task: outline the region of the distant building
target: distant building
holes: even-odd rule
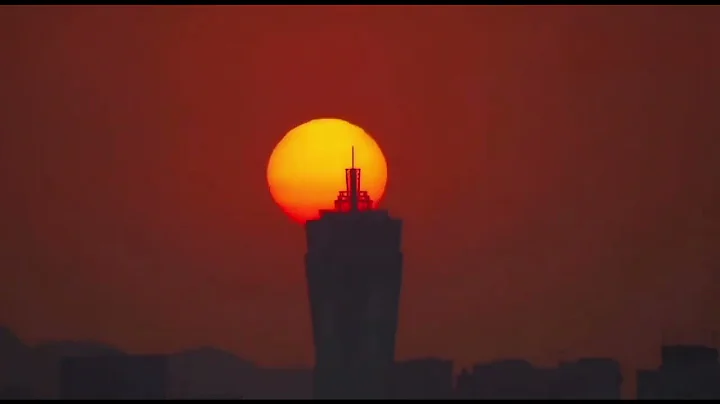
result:
[[[425,359],[418,359],[396,362],[393,374],[393,380],[391,392],[391,398],[396,399],[451,399],[453,392],[453,361],[431,358]]]
[[[554,382],[549,394],[553,399],[600,400],[619,400],[621,396],[621,387],[623,380],[621,369],[619,363],[613,359],[603,358],[584,358],[575,362],[561,363],[555,372]]]
[[[238,399],[246,397],[249,388],[253,386],[252,376],[256,373],[257,369],[254,363],[240,358],[233,354],[224,350],[210,347],[200,347],[173,354],[168,356],[168,378],[167,399],[192,399],[196,400],[209,399]]]
[[[288,399],[297,400],[312,399],[312,370],[300,368],[292,369],[262,368],[256,369],[248,380],[248,387],[243,398],[246,399],[287,400]]]
[[[463,371],[459,377],[456,390],[456,397],[467,399],[620,399],[622,379],[619,363],[611,359],[597,358],[589,358],[571,362],[564,362],[555,368],[538,368],[524,360],[507,360],[475,365],[471,372]]]
[[[37,399],[32,389],[32,388],[26,386],[13,385],[0,389],[0,400],[30,400]]]
[[[637,399],[720,399],[720,364],[718,360],[718,351],[714,348],[696,345],[675,345],[671,346],[663,346],[661,350],[662,365],[656,370],[638,370],[637,375]]]
[[[61,361],[60,370],[60,399],[81,400],[85,399],[96,400],[131,399],[166,399],[167,371],[166,357],[159,355],[124,355],[120,356],[82,357],[65,358]]]
[[[548,398],[548,370],[535,368],[532,364],[524,360],[505,360],[482,364],[478,364],[473,367],[472,372],[465,374],[462,380],[458,380],[458,394],[459,398],[476,399],[531,399]]]
[[[365,191],[360,190],[361,170],[354,167],[354,155],[353,151],[353,167],[345,170],[346,191],[340,191],[333,211],[321,211],[321,219],[308,221],[306,225],[307,253],[305,259],[315,350],[315,365],[313,379],[313,397],[318,398],[384,398],[388,397],[394,358],[399,296],[401,287],[403,257],[400,250],[402,222],[389,216],[388,211],[374,210],[373,202]]]

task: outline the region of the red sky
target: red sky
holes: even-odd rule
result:
[[[662,329],[684,341],[708,341],[708,329],[719,329],[718,261],[720,188],[717,182],[720,123],[720,10],[700,7],[174,7],[3,7],[0,11],[0,207],[0,321],[31,341],[53,338],[97,339],[135,351],[164,351],[211,343],[267,365],[310,364],[313,358],[303,266],[304,234],[271,200],[265,181],[266,162],[275,144],[295,125],[314,118],[332,116],[351,120],[373,134],[388,158],[390,181],[384,207],[405,220],[404,249],[406,260],[398,340],[398,357],[439,355],[465,363],[503,357],[523,357],[543,363],[584,354],[618,357],[626,367],[655,365]]]

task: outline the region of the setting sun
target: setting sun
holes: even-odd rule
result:
[[[300,125],[289,131],[274,149],[267,166],[267,178],[271,194],[276,203],[295,221],[302,223],[319,217],[319,210],[333,208],[338,191],[345,190],[345,169],[351,167],[352,161],[351,149],[355,149],[355,167],[362,169],[362,189],[367,191],[376,206],[383,196],[387,181],[387,166],[385,158],[380,148],[373,138],[361,128],[342,119],[314,119]]]

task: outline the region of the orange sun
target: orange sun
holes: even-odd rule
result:
[[[361,168],[361,189],[366,190],[376,206],[383,196],[387,181],[387,166],[385,158],[380,148],[373,138],[361,128],[343,120],[327,118],[311,120],[294,128],[277,144],[270,157],[267,168],[267,178],[271,194],[276,203],[294,220],[301,223],[318,218],[320,209],[332,209],[339,191],[345,190],[345,169],[351,167],[352,161],[351,149],[355,149],[355,167]]]

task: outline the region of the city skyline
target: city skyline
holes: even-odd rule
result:
[[[404,277],[397,338],[397,358],[429,356],[453,359],[458,367],[496,358],[521,357],[536,363],[555,363],[559,357],[597,356],[618,358],[625,370],[655,367],[663,332],[687,332],[683,340],[705,339],[719,328],[718,227],[718,135],[720,12],[716,7],[639,7],[271,7],[0,7],[0,34],[11,39],[0,44],[3,107],[0,111],[0,185],[5,191],[0,242],[0,320],[29,342],[51,339],[101,340],[134,352],[167,352],[198,345],[218,346],[268,366],[312,364],[312,334],[302,262],[305,246],[302,230],[277,209],[267,191],[265,168],[271,150],[290,128],[317,117],[334,116],[359,124],[375,137],[386,155],[390,177],[383,207],[404,219]]]
[[[197,347],[164,354],[132,354],[112,346],[94,341],[50,341],[35,345],[27,345],[5,327],[0,326],[0,350],[5,360],[0,361],[0,399],[240,399],[306,399],[318,396],[313,387],[313,369],[308,367],[267,368],[215,347]],[[421,357],[394,362],[388,382],[390,398],[398,399],[619,399],[623,386],[629,383],[618,362],[612,358],[587,357],[560,361],[551,365],[539,366],[526,360],[509,358],[475,363],[458,374],[453,371],[453,361],[441,358]],[[623,398],[652,399],[714,399],[720,394],[717,381],[720,376],[718,349],[700,345],[664,345],[659,353],[661,365],[653,369],[635,369],[637,394]]]

